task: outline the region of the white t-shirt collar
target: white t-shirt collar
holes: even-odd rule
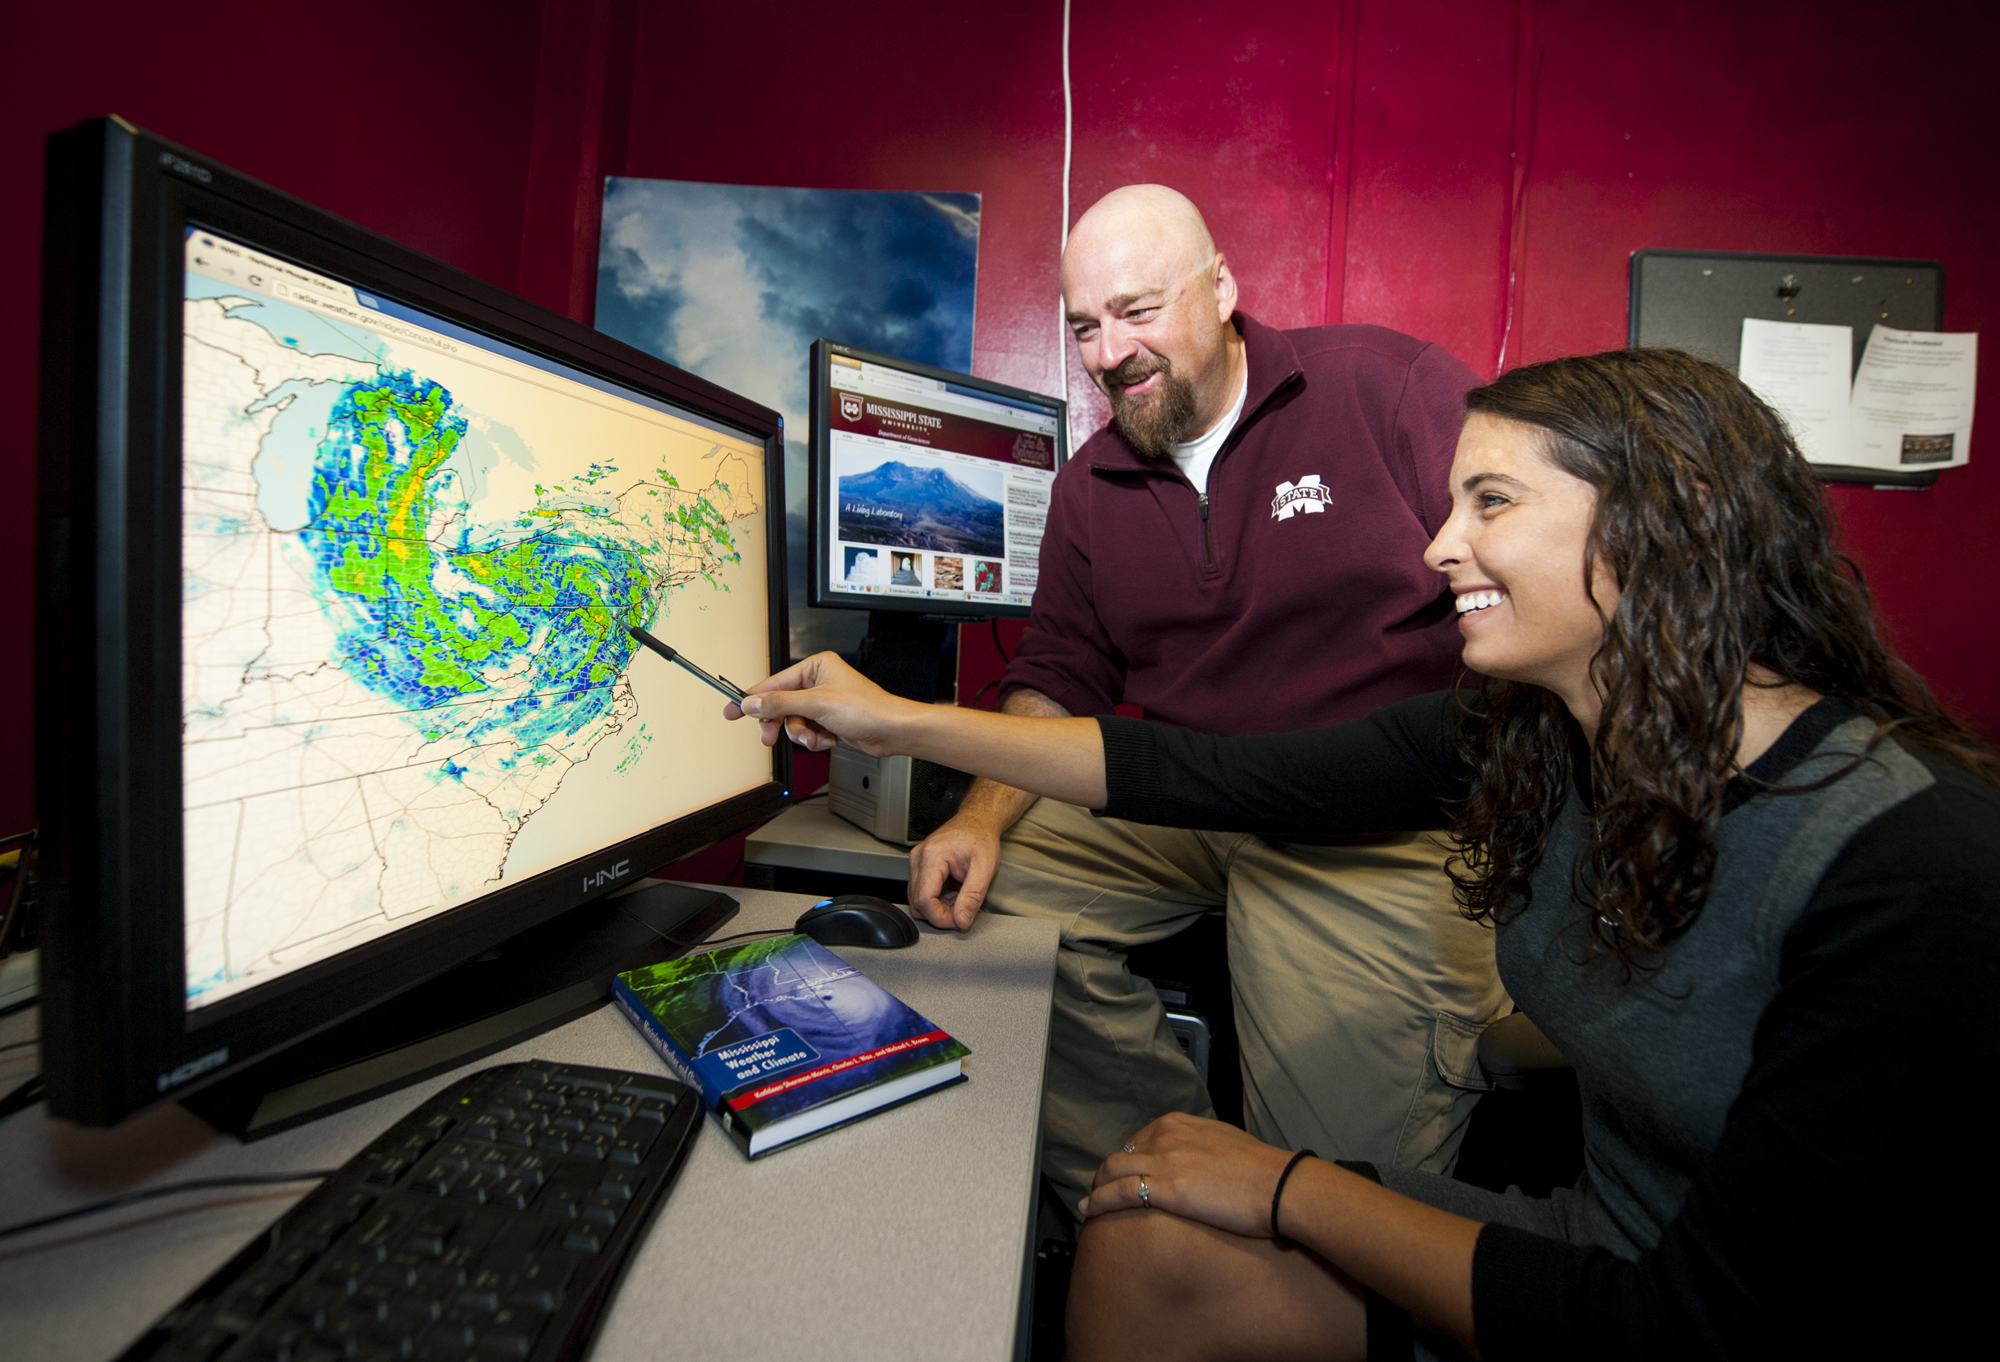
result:
[[[1199,493],[1205,494],[1209,470],[1215,456],[1239,420],[1247,397],[1247,364],[1243,378],[1230,411],[1203,435],[1194,440],[1171,446],[1170,455]]]

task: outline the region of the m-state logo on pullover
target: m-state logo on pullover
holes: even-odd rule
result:
[[[1330,489],[1322,486],[1320,474],[1310,474],[1300,478],[1298,482],[1280,481],[1276,486],[1276,494],[1271,502],[1273,519],[1288,520],[1301,511],[1310,514],[1322,514],[1331,503]]]

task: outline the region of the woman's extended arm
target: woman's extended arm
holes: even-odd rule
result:
[[[727,717],[759,717],[766,745],[783,732],[799,745],[818,752],[841,742],[875,756],[907,753],[1033,792],[1132,821],[1180,827],[1251,831],[1275,838],[1360,834],[1444,827],[1450,802],[1466,797],[1470,775],[1457,755],[1457,729],[1465,711],[1453,691],[1415,697],[1335,728],[1257,736],[1216,736],[1123,718],[1036,719],[913,702],[888,695],[831,654],[818,654],[752,687],[742,707],[726,706]]]
[[[1094,719],[1039,719],[905,700],[882,691],[831,653],[820,653],[752,687],[743,704],[724,707],[730,719],[745,714],[759,719],[764,743],[775,743],[781,730],[799,745],[818,752],[841,742],[875,756],[901,754],[931,760],[1087,809],[1102,807],[1107,798],[1103,742]]]

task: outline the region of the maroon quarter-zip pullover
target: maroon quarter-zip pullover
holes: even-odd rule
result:
[[[1077,715],[1106,714],[1121,700],[1140,705],[1149,717],[1216,734],[1258,734],[1346,722],[1405,698],[1455,684],[1461,644],[1445,580],[1422,563],[1423,551],[1449,513],[1448,475],[1472,371],[1442,348],[1375,326],[1345,325],[1278,332],[1238,312],[1233,320],[1245,340],[1249,385],[1240,419],[1210,467],[1206,505],[1175,464],[1143,462],[1110,425],[1085,442],[1054,483],[1031,622],[1002,687],[1032,686]]]

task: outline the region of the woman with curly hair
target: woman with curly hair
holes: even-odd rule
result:
[[[2000,1003],[2000,762],[1880,640],[1858,572],[1838,552],[1819,488],[1780,418],[1723,368],[1675,352],[1631,350],[1522,367],[1473,392],[1451,475],[1452,515],[1425,555],[1457,601],[1466,666],[1490,679],[1482,689],[1419,697],[1332,730],[1224,739],[1118,718],[1029,720],[895,701],[823,654],[757,686],[743,708],[802,744],[920,755],[1130,820],[1287,836],[1448,826],[1463,910],[1496,928],[1500,972],[1514,999],[1575,1066],[1584,1104],[1585,1172],[1547,1200],[1270,1147],[1223,1123],[1172,1114],[1152,1123],[1103,1164],[1088,1200],[1067,1322],[1070,1358],[1729,1357],[1912,1351],[1935,1339],[1982,1336],[1990,1177],[1940,1178],[1940,1153],[1985,1150],[1995,1128],[1985,1038]]]

